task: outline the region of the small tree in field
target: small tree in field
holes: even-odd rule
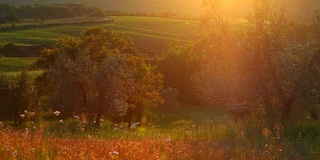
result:
[[[176,88],[180,92],[180,96],[178,98],[181,102],[186,103],[191,103],[195,104],[199,103],[195,93],[192,87],[191,75],[199,71],[200,65],[200,52],[198,51],[200,43],[194,42],[196,43],[191,43],[183,44],[179,41],[172,42],[168,51],[162,57],[158,59],[158,71],[164,75],[164,85],[167,87]]]

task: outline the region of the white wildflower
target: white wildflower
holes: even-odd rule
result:
[[[130,127],[131,129],[136,128],[136,124],[134,122]]]
[[[25,128],[25,132],[28,133],[29,133],[29,129],[27,128]]]
[[[18,151],[16,150],[11,154],[15,157],[19,156],[18,155]]]
[[[25,118],[25,114],[20,114],[21,119],[22,118]]]
[[[35,114],[35,112],[29,112],[29,113],[30,116],[34,116]]]
[[[60,111],[56,111],[53,113],[57,116],[61,115],[60,114]]]
[[[117,151],[112,151],[108,153],[111,155],[119,155],[119,152]]]

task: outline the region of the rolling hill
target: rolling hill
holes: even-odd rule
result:
[[[73,36],[78,36],[82,29],[87,29],[93,26],[103,26],[106,28],[112,28],[116,31],[128,34],[133,40],[141,52],[148,52],[149,55],[158,55],[167,49],[170,43],[174,40],[178,39],[184,41],[188,41],[196,39],[204,34],[204,31],[199,30],[200,28],[198,21],[186,20],[181,20],[165,18],[153,17],[124,16],[115,17],[114,23],[99,23],[77,24],[67,24],[59,25],[41,26],[19,30],[0,31],[0,47],[5,47],[9,42],[19,46],[48,45],[53,45],[58,38]]]

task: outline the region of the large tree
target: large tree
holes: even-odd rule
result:
[[[138,55],[130,38],[122,33],[117,33],[111,30],[106,31],[103,27],[95,27],[88,30],[83,30],[78,38],[74,38],[60,39],[53,49],[45,49],[42,54],[41,58],[35,63],[34,67],[43,67],[47,71],[36,82],[39,86],[40,92],[42,87],[50,88],[51,105],[62,111],[63,114],[86,113],[93,122],[94,117],[98,125],[102,115],[114,117],[125,117],[129,115],[131,111],[136,111],[143,112],[142,108],[150,108],[155,107],[163,102],[159,92],[162,90],[162,76],[154,74],[151,67],[147,63],[145,57]],[[45,79],[49,80],[48,83],[42,83]]]
[[[210,102],[216,102],[229,103],[230,105],[243,104],[257,106],[260,104],[264,107],[267,117],[272,117],[278,113],[281,113],[282,117],[286,118],[292,115],[293,107],[297,106],[298,102],[303,102],[310,101],[305,96],[315,92],[310,89],[313,87],[306,87],[316,85],[316,78],[319,73],[318,71],[320,51],[318,38],[319,28],[319,19],[315,18],[314,29],[306,41],[296,41],[288,38],[288,32],[293,25],[284,14],[284,7],[275,3],[270,0],[259,0],[255,1],[253,13],[253,18],[248,25],[248,29],[244,30],[233,30],[223,11],[220,0],[208,0],[203,23],[209,32],[207,40],[207,47],[204,51],[203,64],[203,70],[193,77],[195,85],[201,98]],[[305,77],[313,77],[311,79]]]

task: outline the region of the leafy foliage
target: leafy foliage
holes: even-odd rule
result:
[[[180,95],[179,100],[186,103],[198,103],[198,98],[197,100],[194,90],[193,92],[191,77],[194,74],[198,71],[201,65],[200,62],[201,52],[199,52],[200,44],[199,42],[195,43],[191,43],[183,44],[179,41],[174,41],[170,46],[169,50],[158,60],[158,71],[164,75],[164,79],[165,81],[164,85],[167,87],[175,88],[179,91]]]

